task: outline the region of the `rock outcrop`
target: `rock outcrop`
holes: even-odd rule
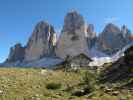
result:
[[[47,56],[53,56],[55,55],[54,48],[55,50],[56,40],[56,36],[53,26],[50,25],[46,22],[42,21],[38,23],[35,28],[33,32],[31,37],[30,37],[26,47],[25,54],[24,62],[25,61],[29,61],[27,62],[32,61],[38,60],[40,59]]]
[[[125,82],[131,82],[127,80],[129,80],[132,79],[133,75],[133,69],[132,64],[133,66],[133,59],[132,61],[133,57],[133,46],[132,44],[130,48],[129,46],[129,48],[125,50],[124,55],[123,57],[122,57],[117,61],[111,64],[107,67],[105,64],[104,68],[105,67],[101,74],[101,81],[106,82],[116,82],[125,80],[123,81]],[[131,81],[132,82],[133,84],[133,81]],[[128,81],[125,81],[126,80]]]
[[[110,23],[111,24],[109,24],[105,27],[103,31],[99,36],[97,42],[97,46],[100,51],[104,52],[109,55],[111,55],[115,53],[121,49],[129,43],[133,41],[133,39],[130,31],[124,26],[123,25],[122,29],[120,29],[116,26],[115,25]]]
[[[87,26],[83,18],[80,14],[75,11],[72,11],[68,13],[65,17],[63,29],[58,41],[57,46],[56,52],[57,56],[58,56],[64,59],[65,58],[68,56],[76,56],[82,53],[86,54],[87,56],[88,52],[88,44],[87,40],[88,36],[87,30]]]
[[[121,32],[127,43],[127,44],[131,42],[132,40],[133,42],[133,35],[132,35],[130,30],[128,29],[126,25],[123,25],[121,28]]]
[[[25,53],[25,47],[21,47],[23,46],[19,43],[18,42],[15,46],[10,48],[10,50],[9,57],[7,58],[5,62],[8,63],[16,62],[19,61],[19,62],[23,61]]]

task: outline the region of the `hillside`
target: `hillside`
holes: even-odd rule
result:
[[[82,90],[84,85],[83,86],[85,70],[84,69],[77,71],[79,72],[72,71],[66,72],[59,70],[54,71],[50,70],[41,69],[37,69],[11,68],[12,69],[5,68],[1,68],[0,71],[0,100],[132,100],[133,98],[132,93],[133,95],[133,92],[127,92],[129,91],[125,89],[119,90],[115,87],[115,85],[109,88],[108,89],[106,85],[104,85],[97,83],[97,88],[88,94],[81,96],[74,96],[74,91],[81,90]]]

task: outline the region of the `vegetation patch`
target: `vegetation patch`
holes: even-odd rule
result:
[[[57,90],[55,89],[60,89],[62,85],[60,83],[56,83],[53,82],[46,84],[46,88],[48,89]]]
[[[116,89],[118,85],[114,84],[113,86],[110,84],[102,84],[97,81],[97,74],[90,71],[86,69],[79,69],[78,73],[76,73],[72,71],[67,72],[60,70],[52,71],[52,74],[49,74],[45,76],[41,74],[42,70],[43,69],[38,69],[26,68],[28,69],[22,68],[0,68],[0,100],[120,100],[124,98],[126,98],[126,100],[133,100],[133,92],[128,92],[130,91],[125,89],[123,90]],[[130,79],[130,83],[132,83],[131,81]]]

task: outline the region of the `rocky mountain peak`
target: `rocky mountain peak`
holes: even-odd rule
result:
[[[50,37],[50,34],[51,36],[54,32],[55,34],[54,28],[46,22],[45,21],[41,21],[36,25],[31,37],[29,39],[28,46],[30,46],[30,44],[34,43],[32,42],[37,42],[39,38],[40,39],[43,39],[44,43],[45,41],[49,41]],[[51,33],[52,33],[52,34],[51,35]]]
[[[55,41],[55,34],[56,34],[54,30],[53,26],[52,26],[46,22],[44,21],[40,21],[35,27],[35,28],[27,44],[25,57],[25,61],[30,61],[37,60],[45,56],[49,56],[53,55],[54,51],[53,41],[54,43]]]
[[[106,25],[102,33],[106,33],[107,34],[112,33],[110,34],[114,33],[117,34],[115,33],[120,33],[120,31],[119,27],[118,27],[115,25],[111,23],[110,23]]]
[[[84,19],[77,11],[73,10],[69,12],[68,12],[66,16],[65,16],[63,30],[61,31],[66,32],[73,34],[74,34],[76,30],[80,30],[84,27],[85,23]]]
[[[64,59],[65,58],[69,55],[70,56],[77,56],[77,55],[82,53],[87,54],[88,54],[88,46],[86,34],[87,34],[87,29],[86,24],[83,17],[76,11],[70,11],[70,13],[69,11],[65,17],[63,29],[58,42],[57,47],[56,53],[57,55],[58,56]]]
[[[99,35],[98,40],[98,45],[99,43],[98,47],[101,51],[105,52],[110,55],[114,54],[115,53],[121,49],[129,43],[131,43],[133,40],[130,32],[126,26],[124,24],[124,27],[123,25],[121,29],[115,25],[113,24],[110,24],[106,25],[106,26],[101,34]]]
[[[10,52],[8,57],[6,61],[6,62],[10,62],[23,61],[25,52],[25,47],[24,47],[19,43],[16,44],[12,47],[10,48]]]

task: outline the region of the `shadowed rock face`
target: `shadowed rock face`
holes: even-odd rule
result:
[[[88,35],[87,32],[87,28],[83,18],[80,14],[75,11],[72,11],[68,13],[65,17],[63,29],[58,41],[57,46],[56,52],[57,56],[58,56],[64,59],[65,58],[68,56],[75,56],[81,54],[81,53],[88,54],[88,50],[87,35]]]
[[[15,46],[10,48],[10,51],[9,56],[5,62],[11,63],[9,62],[14,62],[21,61],[19,62],[23,61],[25,52],[25,47],[21,47],[23,46],[19,43],[18,42]]]
[[[23,60],[27,61],[31,61],[38,60],[43,57],[46,56],[53,56],[54,54],[54,47],[56,43],[54,43],[55,41],[56,35],[53,27],[46,22],[42,21],[38,23],[35,28],[27,44],[25,54],[25,59]]]
[[[94,26],[91,24],[89,24],[87,28],[87,40],[89,49],[90,49],[95,45],[97,37],[96,38],[96,33],[94,31]]]
[[[119,50],[121,49],[129,43],[133,41],[130,31],[124,26],[123,25],[122,29],[120,29],[116,26],[113,24],[108,24],[98,38],[97,45],[98,43],[98,49],[101,51],[105,52],[107,54],[111,55],[115,53]]]
[[[133,41],[133,35],[132,35],[130,30],[128,29],[126,25],[123,25],[121,29],[121,33],[122,33],[124,38],[125,38],[127,43],[131,43],[129,42]]]

